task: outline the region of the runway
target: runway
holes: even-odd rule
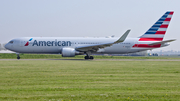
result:
[[[33,60],[37,61],[41,61],[52,60],[50,61],[59,60],[64,60],[69,61],[67,60],[74,61],[180,61],[180,59],[97,59],[91,60],[77,59],[19,59],[21,60],[15,59],[0,59],[0,61],[35,61]]]

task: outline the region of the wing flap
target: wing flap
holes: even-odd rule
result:
[[[84,51],[82,52],[91,51],[96,51],[100,48],[102,48],[110,46],[110,44],[111,44],[113,43],[108,43],[106,44],[102,44],[94,45],[90,45],[77,47],[76,48],[77,51]]]

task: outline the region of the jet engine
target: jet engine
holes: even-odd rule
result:
[[[75,48],[70,48],[66,47],[68,48],[62,48],[62,57],[74,57],[76,55],[83,55],[85,53],[83,52],[79,52],[74,49]]]

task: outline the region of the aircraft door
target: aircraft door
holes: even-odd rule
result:
[[[25,45],[25,41],[20,40],[20,47],[23,47]]]

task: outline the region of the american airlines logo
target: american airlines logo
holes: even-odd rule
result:
[[[29,39],[29,41],[23,46],[28,46],[30,41],[32,41],[33,38]]]
[[[56,41],[58,40],[52,41],[40,41],[34,40],[34,42],[31,42],[33,38],[32,38],[23,46],[29,46],[29,44],[32,44],[32,46],[71,46],[71,42],[69,41]]]
[[[34,43],[33,41],[32,46],[71,46],[71,42],[69,41],[56,41],[58,40],[52,41],[40,41],[34,40]]]

